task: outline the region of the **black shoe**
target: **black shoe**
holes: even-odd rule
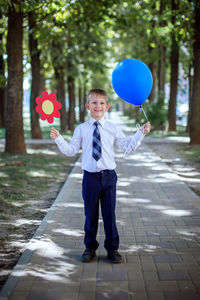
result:
[[[95,250],[91,249],[86,249],[83,254],[82,257],[82,262],[84,262],[88,263],[93,261],[96,257],[96,255]]]
[[[121,263],[122,261],[122,257],[117,250],[112,251],[108,252],[107,257],[110,261],[112,263]]]

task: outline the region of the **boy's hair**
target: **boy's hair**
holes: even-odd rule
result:
[[[88,94],[88,96],[86,102],[89,102],[89,99],[92,94],[97,94],[105,97],[106,99],[107,105],[108,103],[108,97],[106,92],[102,89],[91,89]]]

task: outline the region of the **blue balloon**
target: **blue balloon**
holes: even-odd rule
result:
[[[142,105],[146,100],[150,93],[152,88],[153,80],[151,72],[147,65],[140,60],[136,59],[129,58],[119,62],[115,68],[112,73],[112,84],[115,91],[119,97],[126,101],[135,105]]]

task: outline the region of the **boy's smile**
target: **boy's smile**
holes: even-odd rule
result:
[[[104,117],[105,112],[109,109],[109,105],[108,105],[106,97],[105,97],[101,95],[96,94],[92,94],[89,99],[89,100],[86,104],[86,108],[91,111],[90,112],[91,117],[98,121],[99,120]]]

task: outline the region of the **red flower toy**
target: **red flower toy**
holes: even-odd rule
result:
[[[40,115],[41,120],[47,120],[48,123],[53,123],[54,119],[54,117],[59,119],[60,115],[59,109],[61,109],[61,103],[57,101],[56,102],[56,97],[55,93],[50,93],[49,95],[47,91],[43,91],[42,93],[42,97],[40,97],[40,96],[36,98],[36,103],[38,104],[35,109]]]

